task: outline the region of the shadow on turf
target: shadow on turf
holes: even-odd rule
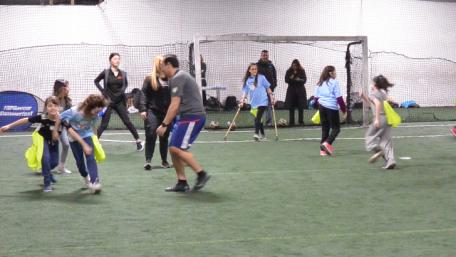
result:
[[[202,191],[189,191],[191,192],[183,193],[176,193],[182,197],[178,197],[184,201],[191,201],[209,203],[218,203],[222,202],[226,200],[226,198],[223,198],[216,194],[212,192]]]
[[[86,188],[82,188],[69,193],[60,193],[56,192],[57,190],[53,192],[46,193],[42,191],[42,189],[24,191],[20,192],[17,197],[22,198],[28,201],[57,201],[69,203],[86,204],[99,204],[99,198],[89,192],[88,193]]]

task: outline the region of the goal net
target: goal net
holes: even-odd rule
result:
[[[200,58],[203,58],[206,68],[207,94],[217,96],[222,104],[228,96],[235,96],[238,100],[241,95],[242,80],[249,64],[258,62],[262,50],[268,50],[269,58],[275,66],[277,73],[277,86],[275,90],[275,97],[277,101],[285,101],[286,93],[288,86],[285,82],[285,74],[294,59],[298,59],[305,70],[307,78],[305,86],[308,100],[314,94],[315,88],[324,67],[328,65],[336,66],[337,79],[340,83],[343,96],[346,101],[350,114],[347,122],[367,123],[368,113],[366,108],[363,109],[358,93],[362,87],[367,87],[368,81],[368,66],[367,37],[363,36],[342,37],[338,36],[265,36],[236,34],[238,35],[206,36],[195,36],[193,50],[190,54],[194,60],[195,74],[197,81],[201,87],[201,65]],[[313,112],[305,112],[307,116]],[[311,119],[305,116],[305,121]]]

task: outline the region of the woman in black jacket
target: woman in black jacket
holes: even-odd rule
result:
[[[298,119],[299,125],[303,125],[303,109],[307,108],[307,98],[305,86],[307,79],[305,71],[298,60],[294,59],[292,62],[291,66],[287,71],[285,77],[285,81],[288,85],[286,94],[285,105],[289,110],[289,126],[295,126],[295,109],[298,108]]]
[[[140,151],[144,149],[143,144],[140,139],[138,133],[129,118],[126,106],[126,98],[125,91],[128,85],[127,75],[125,71],[119,69],[120,59],[120,55],[117,53],[111,53],[109,57],[110,64],[110,68],[102,71],[96,78],[94,82],[96,86],[106,99],[109,100],[109,104],[104,114],[100,125],[97,131],[98,138],[100,138],[103,132],[108,126],[112,112],[112,110],[115,110],[136,141],[137,151]],[[103,86],[99,85],[102,79],[104,82]]]
[[[155,148],[155,144],[157,137],[156,130],[162,123],[165,117],[171,101],[171,96],[166,77],[161,71],[161,64],[163,60],[163,56],[159,55],[154,60],[153,69],[151,75],[146,77],[144,81],[140,97],[139,106],[140,115],[144,121],[146,139],[145,150],[145,154],[146,162],[144,166],[144,170],[150,170],[152,167],[151,162]],[[171,168],[167,161],[168,145],[169,128],[163,137],[159,137],[160,146],[160,153],[162,161],[161,167],[165,168]]]

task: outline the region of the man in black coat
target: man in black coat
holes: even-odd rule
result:
[[[269,59],[269,54],[268,50],[262,50],[261,54],[260,59],[257,63],[258,71],[258,73],[264,75],[268,81],[271,85],[270,88],[273,92],[277,85],[277,74],[276,69],[272,62]],[[272,120],[271,109],[271,105],[269,102],[268,110],[266,113],[266,123],[271,126]]]

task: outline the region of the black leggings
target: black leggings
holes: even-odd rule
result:
[[[259,134],[260,132],[263,136],[265,134],[263,124],[261,120],[264,112],[266,111],[268,107],[266,106],[259,106],[258,108],[257,115],[255,118],[255,134]]]
[[[340,124],[339,111],[323,107],[321,104],[319,108],[322,128],[322,134],[321,143],[326,142],[330,143],[328,144],[332,144],[335,140],[340,131]]]
[[[99,139],[100,138],[105,129],[108,127],[111,115],[113,110],[115,110],[119,116],[122,121],[128,129],[133,136],[136,141],[140,138],[136,129],[133,125],[129,118],[127,110],[125,103],[122,100],[121,102],[114,104],[110,104],[107,108],[103,117],[102,118],[101,123],[97,131],[97,135]]]
[[[157,137],[156,130],[164,120],[164,116],[155,115],[150,109],[147,113],[147,118],[144,122],[146,142],[145,147],[145,157],[147,161],[152,160],[155,148],[156,142]],[[161,155],[162,162],[167,162],[168,145],[168,141],[169,133],[170,129],[168,128],[164,136],[159,138],[160,155]]]

